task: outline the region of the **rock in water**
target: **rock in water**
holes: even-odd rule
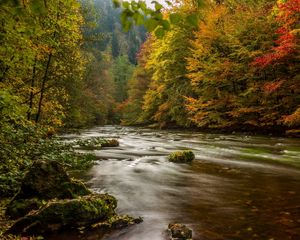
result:
[[[169,160],[169,161],[177,163],[188,163],[194,160],[195,158],[195,156],[193,152],[189,150],[184,150],[186,151],[179,151],[171,153],[168,158]]]
[[[192,240],[192,230],[185,226],[186,225],[175,223],[171,223],[173,224],[169,224],[168,229],[170,237],[170,240]]]
[[[76,227],[87,226],[95,223],[99,221],[103,221],[108,220],[115,215],[114,209],[116,208],[117,202],[115,198],[107,194],[99,195],[101,194],[92,194],[90,195],[69,200],[54,200],[49,202],[38,210],[31,212],[24,217],[16,221],[13,226],[9,229],[9,233],[18,234],[16,233],[29,234],[40,234],[60,230],[67,227],[69,228]]]
[[[108,220],[103,222],[99,222],[95,224],[92,225],[93,230],[94,229],[105,230],[112,230],[121,229],[133,225],[141,223],[144,220],[141,218],[134,218],[130,216],[126,215],[115,215]]]
[[[36,210],[47,202],[44,200],[57,199],[70,199],[91,194],[91,191],[87,189],[83,183],[79,181],[71,179],[66,172],[63,167],[59,162],[55,161],[35,161],[26,174],[22,182],[21,187],[19,191],[14,197],[7,207],[6,211],[6,215],[12,219],[16,219],[25,215],[32,210]]]
[[[118,147],[119,145],[119,144],[118,140],[114,139],[107,139],[109,140],[104,140],[101,144],[102,147]]]

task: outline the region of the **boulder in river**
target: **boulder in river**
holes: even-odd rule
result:
[[[184,150],[186,151],[179,151],[171,153],[168,158],[169,160],[169,161],[177,163],[188,163],[194,160],[195,158],[195,156],[193,152],[189,150]]]
[[[93,230],[94,229],[107,230],[114,230],[123,228],[140,223],[143,221],[141,217],[137,218],[134,218],[130,216],[126,215],[114,215],[106,221],[97,223],[92,225]]]
[[[119,145],[119,141],[116,139],[106,139],[108,140],[103,140],[103,142],[101,144],[102,147],[118,147]]]
[[[168,229],[170,240],[192,240],[192,230],[186,226],[182,224],[176,223],[171,223],[170,225],[169,223]]]
[[[95,138],[83,139],[83,140],[81,139],[76,141],[76,144],[79,149],[88,150],[101,150],[102,147],[118,147],[119,145],[119,141],[116,139],[105,139],[101,137],[93,137]]]

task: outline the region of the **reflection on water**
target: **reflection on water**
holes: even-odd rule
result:
[[[98,192],[106,192],[118,197],[118,213],[144,217],[144,223],[109,235],[102,238],[108,240],[157,240],[164,239],[163,233],[169,222],[178,222],[186,224],[193,229],[194,239],[206,240],[262,239],[271,240],[300,239],[300,140],[270,137],[233,135],[208,134],[174,131],[161,131],[149,129],[107,126],[94,128],[77,135],[65,135],[69,139],[100,136],[109,137],[119,137],[120,147],[103,149],[95,152],[99,160],[95,166],[88,172],[86,178],[90,187]],[[167,161],[167,156],[170,152],[181,149],[193,149],[197,159],[191,164],[175,164]],[[90,234],[79,239],[100,239]]]

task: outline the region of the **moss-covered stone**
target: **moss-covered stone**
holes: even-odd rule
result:
[[[119,143],[117,139],[109,139],[107,140],[103,140],[103,142],[101,144],[102,147],[118,147],[119,145]]]
[[[29,170],[26,174],[22,182],[21,187],[19,191],[14,197],[11,202],[7,205],[6,215],[13,219],[15,219],[24,216],[32,210],[36,210],[44,204],[42,200],[59,199],[70,199],[91,194],[91,191],[87,189],[83,183],[79,181],[71,179],[68,175],[64,169],[62,165],[55,161],[35,161]]]
[[[91,194],[91,191],[88,189],[87,188],[84,183],[79,180],[75,179],[71,179],[71,181],[62,183],[62,187],[65,191],[64,192],[61,196],[61,199],[71,198],[75,198],[79,196],[85,196]],[[55,197],[59,199],[60,199],[59,197]]]
[[[115,147],[119,146],[119,143],[117,139],[106,139],[99,137],[93,137],[95,138],[83,139],[78,140],[74,143],[81,149],[88,150],[99,150],[103,147]]]
[[[31,198],[33,199],[21,199],[15,200],[10,202],[6,209],[6,215],[10,217],[12,219],[16,219],[26,215],[28,213],[33,210],[39,209],[39,208],[47,203],[48,202],[35,198]]]
[[[54,161],[36,161],[25,176],[20,190],[9,204],[6,210],[6,215],[13,219],[17,219],[6,233],[9,234],[17,234],[34,235],[61,230],[67,228],[80,228],[85,227],[90,228],[93,224],[97,223],[102,230],[109,231],[115,229],[123,228],[143,221],[139,218],[132,218],[128,216],[120,216],[116,215],[115,210],[117,203],[116,199],[112,196],[105,194],[94,194],[89,191],[82,182],[70,178],[59,163]]]
[[[168,227],[169,237],[170,235],[170,240],[192,240],[192,230],[190,229],[186,226],[182,224],[174,223],[170,223]]]
[[[67,227],[76,227],[87,226],[99,221],[109,220],[108,219],[115,215],[114,209],[116,208],[117,202],[115,198],[107,194],[102,195],[98,194],[93,194],[69,200],[53,200],[48,202],[47,204],[36,211],[32,211],[24,217],[17,220],[8,232],[15,234],[19,233],[34,234],[41,234],[41,233],[57,231]]]
[[[104,230],[115,230],[120,229],[131,226],[137,224],[141,223],[144,220],[141,218],[134,218],[130,216],[126,215],[114,215],[109,219],[105,221],[94,224],[92,226],[93,229]]]
[[[184,150],[186,151],[178,151],[170,154],[168,158],[169,160],[169,161],[177,163],[188,163],[194,160],[195,158],[195,156],[193,152],[189,150]]]
[[[29,170],[26,174],[22,182],[20,190],[14,198],[15,199],[27,199],[31,198],[48,199],[58,198],[59,199],[65,199],[72,198],[76,196],[82,196],[87,195],[91,193],[84,185],[84,184],[78,181],[73,181],[68,175],[63,167],[59,162],[55,161],[48,161],[38,160],[40,161],[35,161]]]

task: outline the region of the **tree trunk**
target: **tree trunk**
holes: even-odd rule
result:
[[[42,105],[45,91],[46,81],[47,83],[48,73],[49,69],[52,56],[52,53],[50,53],[48,59],[46,67],[44,76],[42,82],[40,97],[38,105],[38,110],[35,121],[37,124],[38,122],[39,121],[42,110]]]
[[[27,119],[30,120],[31,120],[31,116],[33,104],[34,94],[33,89],[35,84],[36,70],[36,64],[37,60],[35,57],[35,60],[32,73],[31,83],[30,87],[31,87],[29,99],[29,109],[27,113]]]

